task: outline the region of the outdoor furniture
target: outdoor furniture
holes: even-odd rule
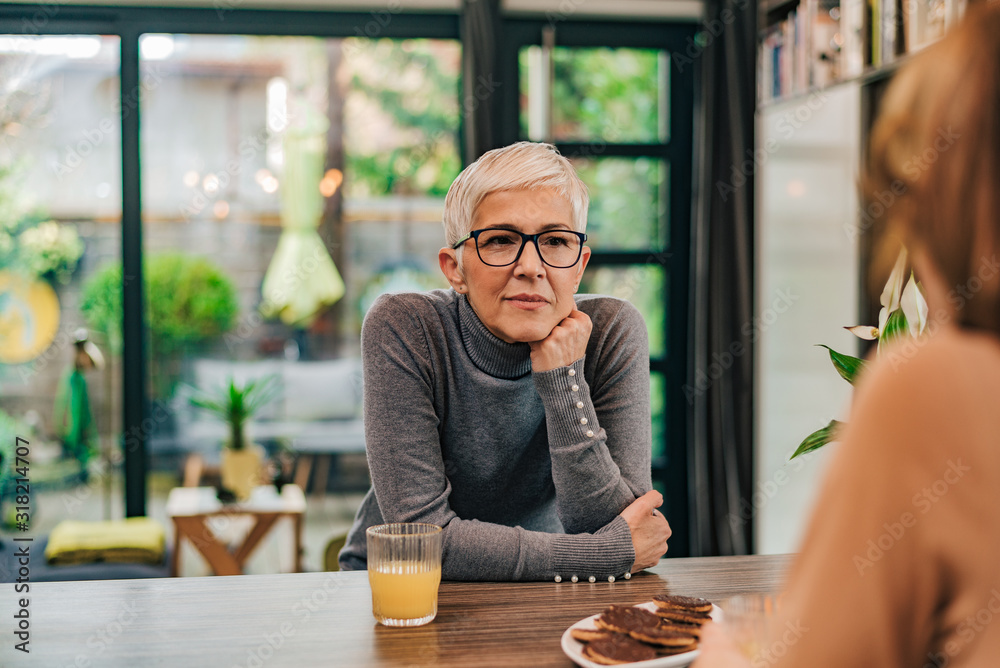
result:
[[[169,546],[162,562],[155,564],[120,562],[101,562],[67,565],[54,565],[47,562],[45,554],[48,544],[48,535],[35,536],[29,544],[30,562],[30,583],[49,582],[139,579],[146,578],[164,578],[168,576],[171,554]],[[18,557],[13,556],[26,544],[20,541],[16,542],[12,539],[24,537],[7,535],[0,542],[0,583],[15,583],[19,575]],[[6,665],[1,659],[0,665]]]
[[[194,578],[83,583],[44,583],[31,586],[31,655],[20,655],[9,641],[0,646],[0,664],[62,666],[86,660],[106,668],[161,665],[196,667],[246,665],[313,667],[318,666],[551,666],[569,668],[573,665],[560,648],[560,637],[569,626],[611,604],[635,604],[665,592],[702,596],[718,601],[735,594],[775,592],[781,585],[789,562],[789,556],[753,556],[661,560],[659,565],[626,581],[606,582],[473,583],[443,582],[440,589],[438,617],[430,625],[412,628],[388,628],[377,625],[372,616],[370,590],[366,572],[325,572],[288,575],[253,575],[240,578]],[[0,617],[12,620],[18,597],[0,597]],[[102,633],[113,636],[109,643],[86,643]]]
[[[361,359],[352,358],[308,362],[279,360],[244,361],[200,359],[193,362],[193,386],[202,391],[210,391],[224,386],[231,379],[238,383],[270,376],[275,377],[276,398],[262,407],[247,424],[247,436],[253,442],[265,445],[283,444],[301,456],[295,480],[305,490],[315,458],[319,458],[316,483],[322,482],[324,488],[331,457],[344,453],[365,453],[365,443],[362,408]],[[181,386],[173,403],[176,434],[172,446],[159,442],[153,446],[159,455],[172,448],[187,459],[185,467],[191,466],[190,455],[199,455],[207,466],[216,465],[221,444],[229,437],[228,425],[190,404],[190,388]],[[322,493],[318,483],[312,487]]]
[[[215,489],[208,487],[182,487],[171,489],[165,509],[172,521],[175,531],[173,557],[171,561],[171,575],[178,575],[180,571],[180,557],[182,540],[187,539],[203,556],[216,575],[242,575],[245,562],[280,518],[287,517],[292,520],[294,528],[294,571],[301,572],[302,525],[306,504],[302,490],[295,485],[284,485],[280,495],[273,486],[261,486],[254,489],[249,501],[230,504],[224,504],[217,499]],[[253,521],[252,527],[241,543],[232,550],[220,540],[212,528],[213,521],[230,519],[249,516]]]
[[[365,440],[363,422],[358,421],[352,425],[341,425],[336,434],[304,435],[292,439],[290,449],[295,453],[296,459],[294,482],[304,490],[307,489],[311,472],[315,471],[311,493],[315,496],[321,496],[325,494],[331,468],[334,464],[334,459],[343,453],[365,453]]]

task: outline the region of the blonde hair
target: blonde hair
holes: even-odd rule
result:
[[[993,262],[1000,249],[1000,197],[996,191],[1000,182],[1000,6],[970,4],[964,21],[939,41],[918,54],[896,74],[885,95],[871,137],[869,156],[862,183],[865,199],[873,209],[876,201],[882,203],[875,220],[886,227],[875,269],[897,254],[900,243],[929,257],[949,288],[979,281],[979,287],[958,313],[958,324],[1000,333],[1000,280],[994,270],[989,278],[982,275],[983,262]]]
[[[522,141],[484,153],[479,159],[465,168],[452,184],[446,196],[443,218],[446,244],[451,247],[471,230],[476,209],[488,195],[498,192],[552,188],[569,201],[572,209],[573,227],[576,231],[585,232],[589,197],[587,189],[570,162],[551,144]]]

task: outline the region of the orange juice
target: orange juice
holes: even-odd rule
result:
[[[441,568],[439,564],[435,567],[415,561],[388,562],[377,566],[371,564],[368,573],[372,592],[373,612],[377,620],[384,624],[402,626],[408,626],[426,623],[433,619],[437,610],[437,594],[441,576]]]

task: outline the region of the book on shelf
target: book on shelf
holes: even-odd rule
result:
[[[782,4],[765,11],[766,16],[760,36],[758,60],[758,94],[761,102],[795,96],[864,74],[866,70],[878,69],[890,64],[902,55],[914,52],[937,40],[964,15],[967,0],[800,0]]]
[[[840,58],[842,39],[840,32],[840,0],[803,0],[777,21],[766,27],[761,39],[758,62],[760,99],[764,101],[803,93],[815,88],[826,86],[840,78]]]

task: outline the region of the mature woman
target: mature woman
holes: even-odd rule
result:
[[[1000,410],[1000,190],[1000,5],[983,11],[970,6],[967,19],[939,43],[918,54],[895,75],[874,128],[866,188],[870,200],[894,198],[885,215],[890,230],[908,246],[929,307],[928,337],[921,342],[883,351],[861,380],[852,410],[783,600],[782,618],[752,664],[742,657],[717,627],[705,631],[698,668],[741,666],[925,668],[997,666],[1000,656]]]
[[[444,527],[443,578],[457,580],[611,580],[653,565],[665,553],[670,527],[657,509],[663,498],[651,489],[648,348],[644,320],[630,303],[608,297],[575,295],[591,252],[584,244],[588,194],[569,162],[550,145],[524,142],[488,152],[459,175],[446,196],[444,219],[447,246],[439,250],[439,265],[453,289],[382,296],[370,309],[362,329],[367,450],[373,487],[363,500],[339,561],[344,569],[366,568],[365,528],[385,522],[428,522]]]

